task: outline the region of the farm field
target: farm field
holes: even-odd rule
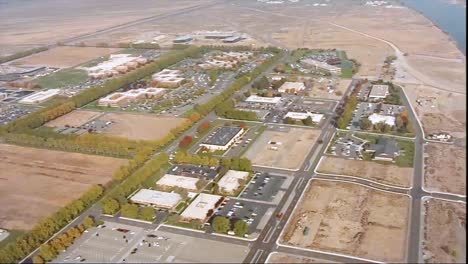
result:
[[[183,123],[186,119],[182,118],[168,117],[162,117],[149,114],[112,113],[107,113],[98,119],[106,122],[110,121],[114,123],[102,133],[114,136],[137,140],[157,140],[162,138],[168,134],[172,129]]]
[[[334,262],[317,259],[309,258],[300,256],[285,254],[287,253],[274,252],[273,254],[272,252],[267,262],[268,263],[334,263]]]
[[[58,47],[42,52],[17,60],[11,64],[18,65],[41,65],[49,67],[62,68],[67,68],[75,66],[88,61],[97,57],[107,55],[111,53],[116,52],[120,49],[116,48],[108,48],[86,47]]]
[[[0,178],[0,228],[26,230],[30,229],[41,219],[48,216],[63,206],[76,199],[93,185],[98,184],[105,184],[110,181],[113,173],[119,166],[126,164],[127,160],[98,156],[30,148],[10,145],[0,144],[0,171],[2,171]]]
[[[431,198],[424,203],[424,207],[426,214],[424,219],[425,225],[424,239],[425,243],[422,253],[426,256],[425,263],[462,263],[466,261],[466,203],[451,202],[438,199]]]
[[[77,127],[81,126],[94,119],[103,114],[103,113],[99,112],[87,111],[76,110],[69,113],[51,121],[45,124],[45,126],[50,127],[63,127],[68,126],[73,127]]]
[[[374,189],[355,184],[341,182],[320,180],[312,180],[286,228],[284,234],[281,238],[282,242],[288,245],[343,254],[374,260],[388,262],[400,262],[405,260],[405,252],[407,240],[407,235],[410,200],[408,196],[393,193],[378,191]]]
[[[319,164],[317,168],[318,173],[337,174],[357,177],[374,181],[385,184],[401,187],[411,187],[412,185],[413,168],[405,167],[401,167],[391,164],[387,165],[378,163],[374,161],[370,161],[347,159],[325,156]]]
[[[466,148],[446,144],[436,143],[429,143],[424,147],[425,151],[425,158],[424,163],[425,167],[424,172],[424,187],[430,191],[445,192],[463,195],[466,195]]]
[[[285,169],[296,170],[300,167],[307,155],[311,150],[321,132],[321,130],[297,128],[286,128],[279,130],[266,130],[254,143],[247,151],[244,156],[252,161],[253,164],[259,166],[284,168]],[[270,144],[270,142],[274,142],[277,144]],[[270,149],[273,147],[277,147],[277,149]]]

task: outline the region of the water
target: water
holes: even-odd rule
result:
[[[399,0],[405,5],[421,13],[444,31],[448,33],[457,43],[459,49],[466,55],[466,7],[448,3],[443,0]]]

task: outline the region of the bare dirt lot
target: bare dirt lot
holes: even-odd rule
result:
[[[322,160],[317,168],[317,172],[332,174],[338,174],[352,176],[360,178],[372,180],[377,182],[400,187],[411,187],[412,184],[413,168],[401,167],[394,165],[386,165],[371,161],[356,160],[325,156]]]
[[[327,83],[324,81],[321,85],[317,83],[315,83],[314,87],[308,96],[313,97],[328,99],[338,100],[342,98],[351,81],[350,79],[341,79],[337,85],[335,91],[332,93],[327,92]]]
[[[15,61],[11,64],[18,65],[42,65],[50,67],[62,68],[66,68],[75,66],[96,58],[102,56],[118,51],[120,49],[114,48],[107,48],[85,47],[57,47],[52,49],[29,56]]]
[[[270,255],[270,256],[267,263],[334,263],[336,262],[327,261],[319,259],[309,258],[295,255],[291,255],[284,253],[279,252],[275,252]]]
[[[428,143],[424,148],[426,156],[424,162],[425,167],[424,172],[425,172],[424,179],[424,187],[431,191],[445,192],[457,194],[466,195],[466,148],[460,147],[453,145],[438,143]]]
[[[407,226],[410,204],[409,196],[379,191],[356,184],[332,181],[318,180],[312,180],[299,205],[295,210],[282,238],[283,243],[305,248],[345,254],[379,261],[390,262],[404,261],[407,238]]]
[[[45,124],[45,126],[50,127],[63,127],[67,126],[74,127],[79,127],[92,120],[103,114],[101,112],[87,111],[76,110],[69,113],[49,122]]]
[[[163,117],[147,114],[114,113],[107,113],[99,118],[99,120],[115,122],[102,132],[105,134],[137,140],[157,140],[162,138],[168,134],[170,130],[176,127],[187,119],[182,118],[168,117]]]
[[[426,212],[425,220],[425,228],[424,237],[425,245],[423,248],[424,261],[427,263],[462,263],[466,261],[466,203],[462,203],[450,202],[438,199],[431,198],[423,204]]]
[[[288,128],[278,131],[266,130],[254,143],[245,154],[245,157],[251,160],[254,165],[269,167],[275,167],[293,170],[297,170],[300,167],[307,155],[311,150],[321,132],[321,130],[296,128]],[[276,144],[271,144],[268,142],[276,142]],[[277,149],[272,149],[272,147],[277,147]]]
[[[37,221],[51,214],[68,203],[77,198],[95,184],[104,184],[110,181],[113,173],[119,166],[125,164],[127,160],[98,156],[30,148],[0,144],[0,169],[1,173],[0,180],[0,228],[13,229],[22,229],[26,230],[32,228]]]

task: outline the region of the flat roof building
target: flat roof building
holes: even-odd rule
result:
[[[240,36],[230,36],[232,37],[228,37],[224,39],[223,40],[224,43],[235,43],[241,41],[243,38]]]
[[[123,92],[119,92],[113,93],[109,95],[98,100],[98,105],[101,106],[118,107],[130,102],[134,102],[143,99],[154,99],[160,97],[166,90],[162,88],[155,88],[151,87],[149,88],[144,88],[134,89]]]
[[[249,174],[248,172],[243,171],[229,170],[218,182],[219,189],[223,191],[223,192],[232,194],[240,187],[239,180],[245,180],[248,178]]]
[[[381,99],[385,98],[388,94],[389,86],[387,85],[373,85],[369,94],[369,99]]]
[[[178,87],[181,85],[185,78],[182,77],[182,72],[179,70],[175,70],[165,69],[161,71],[152,75],[152,79],[156,82],[158,86],[166,88],[173,88]]]
[[[225,39],[233,36],[233,32],[219,32],[215,31],[213,32],[206,32],[205,34],[205,38],[208,39]]]
[[[319,114],[308,112],[289,112],[283,117],[285,118],[289,118],[287,117],[297,120],[304,120],[308,118],[309,117],[311,117],[313,123],[320,123],[324,116],[323,114]]]
[[[19,101],[20,103],[29,104],[36,104],[44,102],[57,95],[60,91],[60,89],[48,89],[50,90],[41,91],[34,93],[24,98]]]
[[[279,86],[278,92],[285,93],[295,93],[301,91],[305,89],[305,86],[303,82],[285,82],[280,88]]]
[[[196,183],[200,180],[198,178],[181,176],[169,174],[165,174],[163,177],[156,182],[157,185],[169,187],[178,187],[183,188],[189,190],[196,191],[197,189]]]
[[[171,193],[158,191],[147,189],[142,189],[129,199],[135,203],[167,209],[171,210],[175,208],[182,198],[179,194],[175,193]]]
[[[227,150],[234,142],[236,140],[241,136],[244,131],[244,129],[240,127],[234,126],[223,126],[218,128],[205,139],[200,146],[208,148],[210,151],[221,150]]]
[[[189,35],[182,35],[184,36],[179,36],[174,39],[173,42],[176,43],[185,43],[190,41],[193,40],[193,37]]]
[[[385,137],[379,137],[376,144],[370,144],[366,149],[367,152],[371,152],[373,153],[373,157],[372,157],[374,160],[393,161],[396,157],[400,155],[400,149],[399,149],[397,141],[393,139],[383,138]]]
[[[257,103],[275,104],[276,104],[280,103],[281,99],[281,97],[262,97],[255,95],[251,95],[245,100],[246,102]]]
[[[214,210],[222,202],[223,196],[200,193],[189,206],[185,209],[181,215],[183,221],[188,222],[192,220],[199,220],[205,222],[209,218],[208,214],[210,210]]]
[[[208,181],[212,180],[216,178],[218,174],[218,172],[215,167],[204,166],[200,165],[184,164],[176,164],[171,167],[167,172],[167,174],[169,174],[190,177],[203,178]]]
[[[371,122],[374,125],[383,122],[388,125],[393,126],[395,125],[395,117],[393,116],[377,114],[378,113],[372,113],[368,118]]]
[[[312,66],[316,68],[319,68],[335,74],[340,74],[341,72],[341,68],[329,64],[325,62],[318,61],[313,59],[308,58],[306,59],[301,60],[301,64],[302,63],[308,66]]]

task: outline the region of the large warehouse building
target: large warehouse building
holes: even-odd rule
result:
[[[61,89],[50,89],[48,90],[40,91],[30,95],[24,98],[19,101],[20,103],[29,104],[36,104],[44,102],[59,94],[60,90]]]
[[[151,88],[144,88],[134,89],[123,92],[119,92],[113,93],[98,100],[98,105],[101,106],[118,107],[123,105],[127,103],[134,102],[143,99],[155,99],[159,97],[164,93],[165,89],[161,88],[155,88],[149,87]]]
[[[222,150],[226,150],[239,138],[240,138],[244,131],[244,129],[240,127],[228,126],[219,127],[206,138],[200,146],[206,148],[211,151]]]

